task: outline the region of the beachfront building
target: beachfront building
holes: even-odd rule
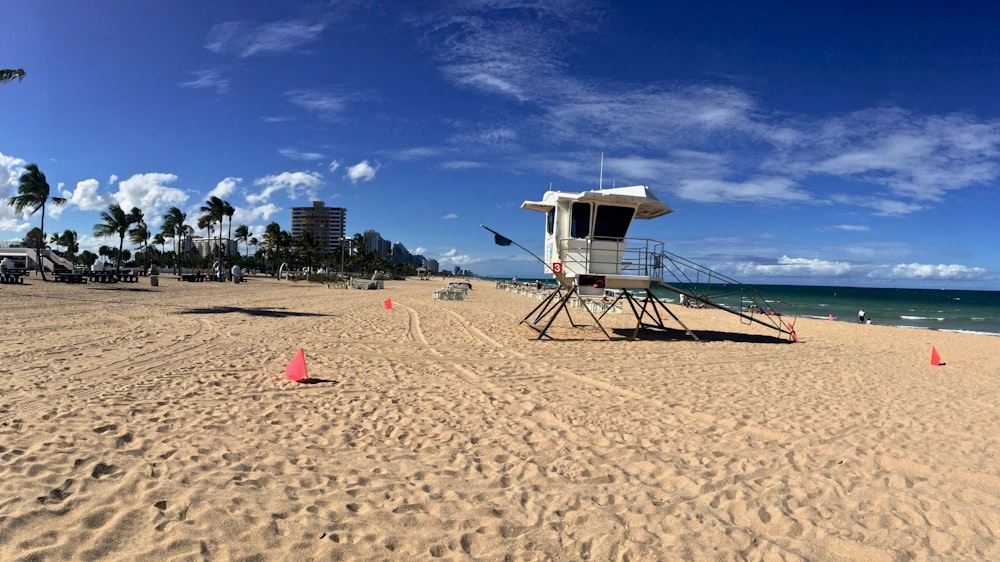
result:
[[[181,243],[181,251],[188,254],[195,253],[203,257],[214,259],[218,254],[217,249],[220,243],[219,238],[215,237],[208,238],[204,237],[189,237],[183,239]],[[230,256],[234,256],[238,254],[238,245],[236,241],[224,237],[221,241],[223,252]]]
[[[438,261],[434,259],[429,258],[425,258],[423,263],[423,267],[427,269],[430,273],[437,274],[440,270],[440,266]]]
[[[337,207],[325,207],[324,201],[313,201],[311,207],[291,207],[291,235],[294,241],[298,239],[307,231],[319,249],[324,252],[338,252],[345,238],[346,220],[346,209]]]
[[[392,249],[392,245],[391,241],[384,239],[378,231],[372,230],[366,230],[363,234],[364,244],[365,250],[373,253],[382,258],[387,258],[391,255]]]

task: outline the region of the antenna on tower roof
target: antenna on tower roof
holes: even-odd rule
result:
[[[599,185],[599,190],[603,190],[603,171],[604,155],[602,151],[601,156],[600,170]]]

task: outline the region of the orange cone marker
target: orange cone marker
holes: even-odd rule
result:
[[[939,366],[941,363],[941,358],[938,352],[934,346],[932,346],[931,357],[930,362],[932,366]]]
[[[295,382],[302,382],[308,379],[307,370],[303,349],[301,347],[294,358],[286,365],[286,377]]]

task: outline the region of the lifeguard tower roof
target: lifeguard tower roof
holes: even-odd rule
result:
[[[651,219],[671,213],[672,209],[662,202],[647,186],[642,185],[630,186],[579,192],[549,191],[544,194],[542,201],[526,201],[522,203],[521,209],[543,212],[547,212],[555,207],[557,200],[572,200],[594,202],[601,204],[619,205],[637,208],[634,218],[643,219]]]

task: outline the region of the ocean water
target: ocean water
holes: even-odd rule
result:
[[[878,324],[917,328],[1000,335],[1000,292],[994,291],[870,288],[819,286],[756,285],[754,287],[775,311],[792,316],[828,319],[832,316],[835,321],[858,322],[858,312],[863,309],[867,318]],[[718,302],[733,307],[748,302],[737,292],[729,291],[723,286],[713,286],[711,293],[719,293]],[[666,290],[668,296],[677,294]]]
[[[914,328],[1000,335],[1000,291],[979,291],[944,289],[908,289],[778,285],[753,285],[760,295],[776,312],[791,316],[826,319],[832,315],[834,321],[858,322],[858,311],[863,309],[872,323]],[[730,308],[745,308],[751,301],[745,292],[741,293],[737,286],[713,284],[698,286],[700,294],[713,294],[713,301]],[[667,302],[678,302],[677,293],[657,287],[655,293]],[[542,279],[546,283],[551,283],[552,279]]]

